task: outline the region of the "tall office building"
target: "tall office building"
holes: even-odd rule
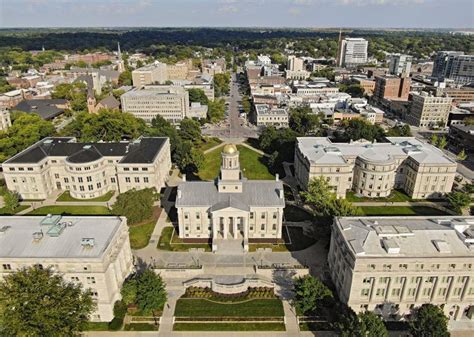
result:
[[[451,109],[453,99],[450,97],[439,97],[431,95],[425,92],[421,92],[420,94],[415,93],[411,94],[411,104],[409,112],[406,119],[409,124],[419,127],[428,127],[439,126],[443,127],[446,126]]]
[[[457,84],[466,84],[474,81],[474,55],[466,55],[462,52],[454,51],[439,51],[435,59],[433,69],[432,76],[439,81],[443,81],[447,79],[453,81]]]
[[[367,55],[368,41],[362,38],[347,38],[343,39],[340,39],[338,52],[337,63],[338,67],[349,67],[358,65],[363,64],[367,62]]]
[[[293,55],[289,55],[291,56],[288,56],[287,67],[288,70],[295,71],[300,71],[304,70],[304,60]]]
[[[141,118],[150,123],[158,114],[173,124],[177,124],[189,114],[189,92],[182,87],[162,85],[164,86],[148,86],[137,88],[126,93],[121,96],[121,101],[122,111],[131,113],[136,117]]]
[[[389,73],[393,75],[401,76],[406,77],[404,76],[409,76],[411,69],[411,68],[413,57],[409,55],[401,54],[392,54],[390,58],[389,65]]]
[[[401,78],[396,76],[384,75],[386,76],[376,76],[375,81],[374,93],[373,95],[374,99],[380,102],[385,99],[400,100],[408,100],[411,82],[410,78],[406,77]]]

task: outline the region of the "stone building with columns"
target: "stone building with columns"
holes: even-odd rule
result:
[[[229,143],[223,147],[220,175],[213,181],[184,181],[178,185],[176,205],[178,215],[179,237],[188,242],[212,242],[213,252],[218,249],[219,244],[226,245],[231,241],[240,243],[244,251],[248,251],[248,243],[265,242],[275,242],[282,238],[282,229],[283,211],[285,204],[283,185],[277,175],[276,180],[248,180],[244,177],[240,168],[239,153],[235,145]]]
[[[474,321],[474,216],[434,216],[422,217],[416,216],[404,217],[391,217],[347,217],[335,218],[332,230],[328,261],[331,276],[340,300],[348,305],[357,313],[367,311],[371,311],[385,319],[398,320],[408,318],[412,309],[420,306],[425,303],[431,303],[441,307],[446,315],[452,320],[461,321]]]

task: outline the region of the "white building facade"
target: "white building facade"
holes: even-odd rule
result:
[[[403,320],[410,314],[411,310],[427,303],[441,307],[446,315],[452,320],[461,321],[474,321],[474,217],[448,216],[435,216],[433,217],[350,217],[336,218],[333,225],[328,260],[331,277],[335,285],[339,298],[356,312],[371,311],[387,320]]]
[[[133,259],[130,246],[128,228],[125,218],[108,216],[94,217],[87,217],[51,215],[45,217],[39,216],[22,217],[18,216],[0,217],[0,278],[23,268],[35,265],[41,268],[51,267],[54,271],[62,274],[65,281],[81,283],[84,289],[90,289],[97,308],[89,319],[93,321],[111,321],[114,316],[113,311],[114,303],[121,299],[120,290],[124,281],[133,270]]]

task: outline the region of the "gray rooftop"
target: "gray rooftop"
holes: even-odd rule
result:
[[[336,219],[336,226],[348,245],[353,254],[359,257],[442,257],[448,256],[467,257],[474,257],[474,216],[436,216],[426,217],[410,216],[408,217],[344,217]]]
[[[266,181],[262,180],[243,180],[242,193],[219,193],[215,182],[203,182],[197,181],[183,182],[178,187],[182,197],[176,199],[176,207],[212,207],[212,211],[229,207],[236,208],[248,211],[248,207],[285,207],[284,199],[279,197],[279,190],[283,189],[283,185],[281,181],[270,180]]]
[[[302,154],[313,164],[342,164],[346,163],[346,158],[352,158],[360,156],[368,158],[371,157],[377,157],[380,161],[384,158],[403,158],[410,157],[421,164],[457,165],[454,161],[449,158],[439,149],[414,137],[387,137],[388,143],[373,143],[366,141],[358,141],[350,143],[333,143],[329,138],[321,137],[297,137],[297,144]]]
[[[258,116],[271,116],[275,115],[278,116],[288,116],[288,112],[286,109],[280,108],[270,108],[270,106],[266,104],[256,104],[255,106],[256,112]]]
[[[49,218],[45,216],[0,216],[0,258],[99,258],[106,250],[121,224],[121,218],[114,216],[100,216],[96,217],[88,216],[53,216]],[[93,239],[93,246],[84,246],[82,239]],[[38,240],[40,236],[42,231],[42,238]]]

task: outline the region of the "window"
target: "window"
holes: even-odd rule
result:
[[[148,168],[144,167],[143,166],[142,171],[148,171]]]
[[[265,229],[265,224],[262,223],[261,226],[261,230],[264,231]]]
[[[82,186],[79,186],[80,191],[85,191],[85,190],[84,186],[80,185]]]
[[[11,270],[12,269],[10,264],[4,264],[2,265],[3,269],[4,270]]]
[[[91,191],[93,190],[93,185],[88,185],[88,190]]]
[[[79,282],[79,278],[77,277],[71,277],[71,281],[75,282]]]
[[[134,179],[135,183],[139,183],[140,182],[140,178],[139,177],[135,177]]]
[[[143,177],[144,183],[149,183],[149,178],[148,177],[144,177],[144,179]]]
[[[138,171],[140,169],[136,167],[135,168],[134,166],[133,171]]]
[[[127,168],[123,168],[124,171],[129,171],[131,169]]]
[[[82,177],[78,177],[78,182],[81,183],[83,182],[83,178]]]
[[[368,289],[362,289],[361,292],[361,296],[365,296],[363,297],[369,296],[369,294],[370,290]]]
[[[184,219],[188,219],[189,217],[189,213],[184,213]]]
[[[116,183],[116,181],[115,177],[111,177],[111,183]]]
[[[261,219],[265,219],[265,213],[262,213],[261,215]]]
[[[407,264],[400,264],[399,267],[400,269],[407,270],[408,266]]]
[[[277,219],[278,214],[279,213],[275,212],[273,214],[273,219]]]
[[[196,212],[196,219],[200,219],[200,213],[198,212]]]
[[[87,283],[90,284],[95,284],[96,282],[95,277],[87,277]]]
[[[275,222],[272,226],[272,230],[275,231],[277,228],[277,226]]]
[[[86,176],[87,182],[92,182],[92,177],[91,176],[87,176],[87,178]]]
[[[126,177],[125,180],[127,183],[130,183],[131,181],[130,177]]]
[[[69,183],[69,179],[66,177],[65,176],[64,181],[65,183]]]
[[[55,173],[57,174],[54,175],[56,179],[59,179],[59,174]]]
[[[416,292],[416,288],[412,288],[408,289],[408,296],[414,296]]]
[[[400,291],[402,290],[398,289],[392,289],[392,296],[400,296]]]
[[[250,212],[250,219],[254,219],[254,213],[252,212]]]
[[[376,291],[376,296],[384,296],[385,294],[385,288],[378,288]]]
[[[363,279],[363,283],[366,284],[371,283],[371,278],[366,277],[366,278]]]

